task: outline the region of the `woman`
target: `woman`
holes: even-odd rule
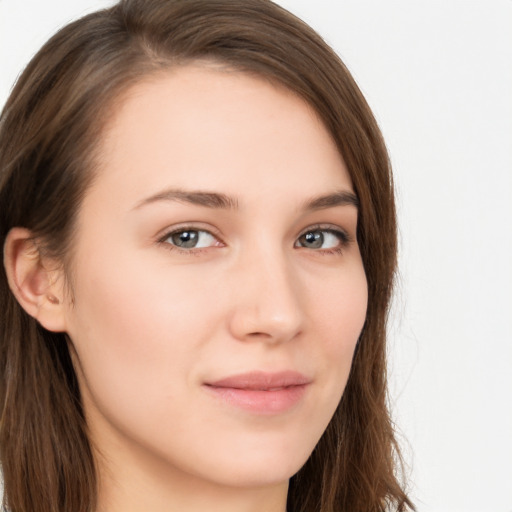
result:
[[[252,511],[347,511],[406,510],[413,507],[394,475],[398,452],[386,406],[385,327],[396,257],[396,234],[392,181],[385,147],[369,108],[345,67],[317,34],[299,20],[267,0],[123,0],[118,4],[66,26],[43,47],[20,77],[2,113],[0,140],[0,232],[4,250],[1,286],[2,423],[0,444],[5,486],[5,507],[12,511]]]

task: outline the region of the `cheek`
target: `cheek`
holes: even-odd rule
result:
[[[320,341],[317,351],[320,355],[322,370],[320,374],[325,379],[326,385],[325,389],[329,390],[330,395],[329,399],[337,404],[343,393],[350,371],[356,345],[364,325],[366,318],[368,299],[367,282],[362,265],[351,267],[351,271],[346,273],[336,280],[332,279],[325,285],[320,296],[315,299],[315,330],[321,334]]]
[[[316,309],[315,316],[319,325],[321,325],[327,341],[326,350],[336,352],[352,351],[365,322],[368,302],[367,280],[362,266],[357,266],[344,273],[337,279],[326,280],[321,295],[315,299]]]
[[[152,266],[139,265],[125,257],[111,262],[106,258],[91,257],[83,268],[88,272],[77,272],[82,278],[76,285],[77,294],[71,317],[70,335],[77,354],[78,373],[82,375],[82,386],[92,397],[104,414],[129,415],[136,410],[153,410],[154,417],[166,413],[164,405],[170,402],[179,405],[183,390],[193,376],[186,371],[193,366],[195,348],[207,340],[208,331],[204,326],[213,323],[205,315],[214,315],[207,293],[198,293],[192,284],[178,273],[173,274],[171,279],[164,278],[165,269]]]
[[[347,265],[346,270],[321,277],[297,271],[297,301],[305,320],[303,337],[281,346],[283,360],[290,361],[301,369],[310,370],[316,382],[308,399],[290,418],[266,423],[247,419],[223,410],[203,396],[197,385],[199,371],[216,365],[223,369],[231,356],[250,365],[247,354],[251,347],[230,338],[226,326],[226,313],[238,305],[231,297],[233,285],[226,272],[177,269],[163,262],[117,254],[112,257],[98,252],[89,256],[77,272],[75,306],[70,313],[70,334],[78,356],[75,361],[89,427],[99,446],[117,446],[120,439],[124,447],[141,446],[193,474],[229,479],[257,477],[261,480],[288,478],[301,467],[324,432],[341,398],[349,373],[354,349],[365,319],[367,298],[366,280],[360,264]]]

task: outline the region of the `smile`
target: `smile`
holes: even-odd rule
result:
[[[276,373],[267,373],[258,371],[229,377],[203,384],[206,390],[219,399],[232,406],[258,414],[276,414],[283,413],[291,409],[301,401],[307,389],[311,383],[311,379],[295,371],[288,371]]]

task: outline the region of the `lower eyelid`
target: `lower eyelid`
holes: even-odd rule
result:
[[[184,253],[202,252],[214,247],[221,247],[225,245],[220,237],[211,230],[194,226],[186,225],[182,225],[168,231],[157,239],[159,243],[165,245],[170,249],[180,251]],[[343,229],[324,226],[312,226],[302,232],[296,240],[294,247],[303,248],[309,248],[302,245],[297,245],[300,238],[307,233],[316,231],[327,233],[337,238],[339,242],[339,246],[333,247],[310,249],[316,252],[328,254],[331,253],[339,253],[349,245],[355,238]],[[211,245],[196,247],[192,247],[188,248],[177,245],[168,241],[172,236],[187,231],[192,231],[200,233],[204,233],[211,237]]]

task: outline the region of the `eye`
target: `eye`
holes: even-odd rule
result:
[[[349,238],[347,234],[340,230],[315,228],[317,229],[310,229],[302,234],[297,240],[294,247],[300,247],[312,249],[333,250],[340,250],[349,242]]]
[[[220,244],[217,238],[207,231],[196,229],[181,229],[170,233],[163,237],[162,242],[167,243],[181,249],[196,249],[214,246]]]

